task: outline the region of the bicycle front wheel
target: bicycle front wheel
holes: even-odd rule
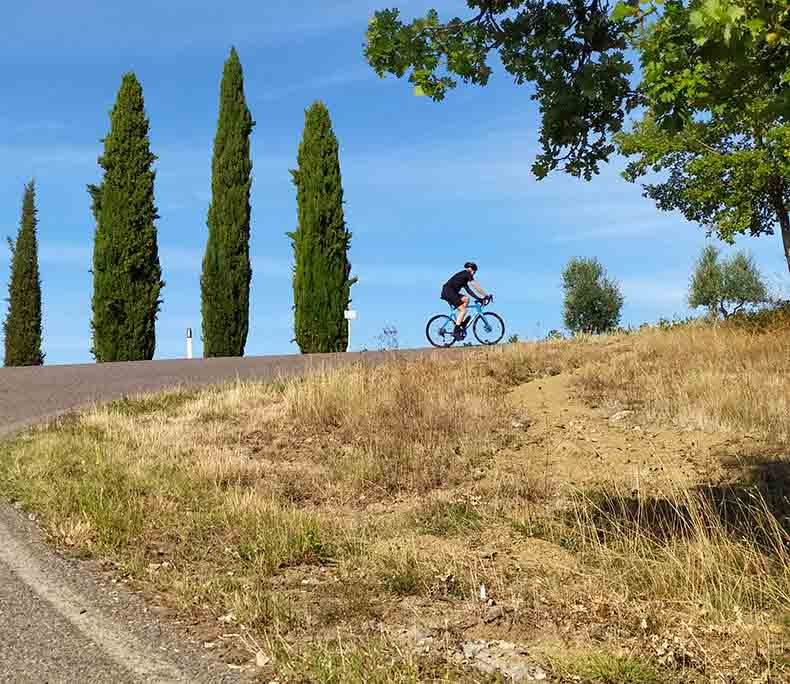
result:
[[[505,326],[504,322],[500,316],[492,312],[485,312],[478,317],[474,322],[473,331],[475,336],[479,342],[485,345],[492,345],[497,343],[504,337],[505,331]]]
[[[436,315],[428,321],[426,328],[426,335],[429,342],[435,347],[445,348],[453,345],[456,340],[454,336],[455,321],[450,317],[446,315]]]

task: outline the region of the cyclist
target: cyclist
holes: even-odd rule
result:
[[[465,318],[467,307],[469,303],[469,296],[460,294],[462,289],[476,299],[482,299],[486,304],[493,300],[493,296],[487,294],[474,278],[478,268],[474,262],[466,262],[463,270],[455,274],[442,286],[441,299],[449,303],[453,308],[458,309],[453,336],[457,339],[463,339],[465,328],[471,317]],[[470,285],[480,295],[479,297],[470,289]]]

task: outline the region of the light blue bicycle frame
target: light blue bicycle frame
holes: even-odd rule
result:
[[[465,329],[470,330],[475,323],[477,318],[481,318],[483,323],[484,329],[486,333],[490,333],[493,329],[482,315],[484,305],[478,301],[470,302],[467,306],[467,315],[473,315]],[[454,327],[457,314],[457,309],[450,305],[450,312],[449,316]],[[442,335],[447,334],[447,331],[443,327],[438,331]]]

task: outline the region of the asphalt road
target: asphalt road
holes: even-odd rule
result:
[[[80,563],[62,557],[42,543],[36,525],[13,506],[0,505],[0,683],[100,683],[124,684],[134,682],[247,682],[255,673],[230,667],[189,637],[187,632],[155,617],[138,596],[84,568]],[[366,352],[348,354],[302,355],[49,366],[0,369],[0,435],[8,436],[34,423],[101,401],[178,386],[200,386],[238,379],[268,379],[299,374],[311,369],[329,368],[356,363],[377,364],[393,358],[393,352]],[[437,354],[457,354],[463,350],[412,350],[396,354],[407,357]]]
[[[363,352],[336,354],[297,355],[130,362],[116,363],[61,365],[0,369],[0,435],[10,433],[42,420],[68,411],[131,394],[149,392],[180,385],[186,386],[207,385],[235,379],[267,379],[298,374],[310,369],[334,367],[356,363],[379,363],[393,358],[394,354],[408,357],[438,354],[459,354],[462,350],[436,350],[424,349],[395,352]]]

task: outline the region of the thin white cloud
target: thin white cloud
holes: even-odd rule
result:
[[[686,301],[687,293],[687,276],[676,274],[667,274],[666,276],[649,278],[634,278],[630,277],[619,279],[619,284],[627,305],[638,305],[643,307],[666,308],[675,307],[678,311],[687,309]]]
[[[159,250],[160,262],[164,271],[175,271],[198,274],[201,270],[204,250],[196,248],[168,246],[162,246]],[[275,277],[290,276],[291,268],[288,262],[259,255],[251,254],[251,265],[254,276]]]
[[[685,224],[684,220],[668,215],[662,215],[656,208],[642,210],[624,211],[622,207],[618,207],[610,214],[603,211],[596,207],[592,216],[585,216],[584,225],[595,221],[596,214],[601,218],[601,223],[593,227],[561,231],[556,233],[553,242],[562,243],[569,243],[628,238],[644,238],[667,230],[668,224]]]
[[[404,263],[378,264],[352,262],[352,275],[359,278],[358,286],[388,287],[401,289],[416,286],[422,289],[428,288],[438,292],[442,284],[449,275],[441,264],[429,266]],[[508,301],[516,302],[541,301],[556,296],[560,290],[559,279],[555,274],[543,273],[528,270],[520,271],[491,267],[484,284],[488,290],[505,293]]]
[[[322,91],[328,90],[360,82],[375,80],[377,77],[370,67],[364,66],[350,67],[319,77],[291,84],[292,85],[266,90],[253,101],[265,102],[275,101],[299,92],[312,91],[316,98],[320,98]]]
[[[37,120],[20,122],[7,119],[0,118],[0,127],[7,133],[49,132],[61,131],[66,129],[67,125],[65,122],[56,120]]]
[[[92,246],[79,246],[48,243],[44,243],[39,246],[39,260],[44,263],[63,265],[74,265],[89,268],[92,260]]]
[[[482,136],[459,144],[460,130],[449,129],[440,137],[404,141],[396,148],[341,149],[341,166],[345,182],[351,191],[367,192],[386,189],[388,196],[400,201],[399,193],[417,193],[460,201],[478,201],[498,198],[511,202],[524,201],[569,216],[578,216],[581,207],[602,218],[616,216],[623,205],[644,204],[644,216],[654,216],[651,203],[641,197],[641,188],[626,183],[619,175],[622,160],[615,160],[590,182],[556,173],[539,182],[532,173],[532,165],[538,152],[537,133],[524,127],[523,123],[507,120],[492,123],[492,131]]]
[[[42,243],[39,247],[39,260],[43,263],[62,265],[72,265],[86,268],[90,268],[93,252],[93,246],[80,246],[52,243]],[[203,251],[195,248],[172,246],[160,246],[159,251],[160,262],[164,270],[171,271],[181,271],[198,273],[202,266]],[[253,271],[270,276],[291,275],[291,265],[286,261],[252,254],[251,261]],[[2,252],[4,262],[10,262],[7,249]]]
[[[85,167],[91,165],[96,166],[97,158],[101,152],[100,144],[92,145],[85,145],[73,143],[58,143],[52,144],[34,143],[14,144],[0,143],[0,157],[5,165],[30,169],[34,175],[46,170],[57,168]]]
[[[253,0],[236,0],[231,9],[226,3],[196,3],[192,0],[138,0],[131,15],[123,4],[90,0],[76,0],[70,3],[53,3],[49,0],[31,0],[5,13],[7,21],[4,42],[4,53],[64,54],[74,58],[111,52],[113,56],[134,54],[147,56],[197,50],[218,45],[255,49],[265,46],[278,46],[301,39],[314,39],[345,28],[358,27],[361,37],[374,10],[381,9],[381,3],[370,0],[270,0],[264,3]],[[398,4],[405,10],[422,5],[418,0],[403,0]]]

